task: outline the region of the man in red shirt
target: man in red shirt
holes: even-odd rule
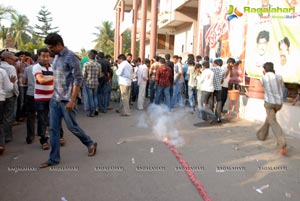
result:
[[[160,65],[157,70],[156,75],[155,85],[157,89],[156,94],[157,92],[155,99],[155,104],[160,104],[161,101],[163,97],[162,95],[163,93],[168,107],[170,109],[171,109],[170,94],[170,87],[172,75],[172,71],[170,67],[165,64],[166,63],[164,58],[160,58],[159,61]]]

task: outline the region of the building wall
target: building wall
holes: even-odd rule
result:
[[[190,24],[185,24],[179,27],[176,27],[175,33],[174,50],[174,54],[176,55],[180,55],[187,52],[189,53],[193,53],[193,48],[194,50],[193,43],[194,27],[192,23],[188,23]]]

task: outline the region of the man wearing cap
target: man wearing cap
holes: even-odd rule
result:
[[[17,80],[14,84],[13,89],[9,91],[6,91],[3,115],[3,130],[5,134],[5,141],[6,143],[12,141],[13,137],[12,132],[12,125],[15,119],[14,118],[14,110],[16,101],[19,94]],[[0,67],[6,71],[9,78],[17,77],[16,69],[13,65],[18,58],[11,52],[6,51],[1,54],[1,59],[2,59]]]

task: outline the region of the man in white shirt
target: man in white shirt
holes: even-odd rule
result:
[[[280,155],[286,155],[287,153],[286,147],[287,145],[285,137],[281,127],[276,119],[276,113],[282,108],[283,98],[282,90],[283,86],[283,81],[282,76],[276,75],[274,70],[274,66],[272,62],[266,62],[263,66],[264,70],[263,71],[264,76],[261,79],[262,84],[265,92],[264,97],[265,102],[264,106],[266,110],[267,116],[264,124],[258,131],[256,135],[258,139],[263,141],[267,138],[269,131],[270,126],[272,130],[280,147]]]
[[[0,155],[4,152],[5,148],[5,134],[3,131],[3,122],[5,103],[5,92],[13,89],[13,82],[17,81],[16,80],[16,77],[9,78],[5,70],[0,68]]]
[[[118,75],[118,80],[120,88],[121,96],[121,100],[119,106],[119,110],[117,110],[117,112],[121,112],[121,116],[129,116],[131,115],[130,110],[129,103],[131,87],[132,79],[133,75],[133,71],[132,67],[128,62],[126,59],[126,57],[124,54],[120,54],[118,57],[118,61],[119,65],[117,72],[116,70],[116,75]]]
[[[138,67],[138,84],[139,88],[138,97],[138,105],[137,105],[139,110],[143,110],[144,109],[145,91],[148,79],[148,67],[150,67],[150,61],[149,59],[145,59],[145,64],[141,64],[141,59],[139,58],[136,59],[136,64]]]
[[[177,100],[179,104],[181,106],[183,106],[183,100],[182,93],[184,82],[184,78],[183,73],[184,75],[183,67],[182,63],[180,61],[178,56],[176,55],[174,55],[173,58],[175,64],[174,65],[174,76],[173,91],[173,95],[172,99],[171,108],[174,108],[176,104]]]
[[[18,81],[17,80],[14,84],[13,89],[9,91],[6,91],[5,100],[3,123],[3,130],[5,134],[5,142],[9,142],[12,141],[13,137],[12,130],[12,125],[15,120],[14,113],[15,105],[19,94],[18,85]],[[16,61],[18,58],[11,52],[6,51],[1,54],[2,59],[0,67],[6,71],[9,78],[10,77],[16,77],[17,79],[17,75],[16,68],[13,66]]]
[[[214,117],[214,115],[210,108],[212,107],[210,106],[209,105],[209,98],[213,95],[214,89],[213,80],[214,76],[214,72],[209,68],[210,66],[209,62],[205,61],[206,62],[203,62],[202,66],[204,69],[200,77],[199,81],[202,87],[200,88],[202,89],[201,94],[201,101],[202,111],[201,109],[202,119],[204,120],[208,120],[208,115]]]

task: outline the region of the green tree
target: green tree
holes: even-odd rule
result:
[[[58,27],[52,27],[51,23],[53,20],[53,18],[51,16],[51,12],[48,11],[45,6],[42,6],[41,10],[39,12],[37,17],[39,22],[42,24],[40,25],[36,24],[35,27],[36,30],[35,33],[38,37],[45,38],[48,34],[52,32],[56,33],[59,32]]]
[[[112,22],[107,21],[103,21],[101,26],[95,28],[98,30],[98,33],[94,33],[94,34],[96,37],[96,39],[92,41],[96,43],[94,49],[104,52],[106,54],[113,55],[114,53],[114,31],[112,28]]]
[[[29,19],[24,15],[20,15],[16,14],[15,16],[13,13],[11,20],[12,20],[11,25],[11,30],[13,38],[16,43],[16,47],[17,49],[21,49],[24,43],[29,42],[31,37],[31,32],[32,28],[29,25]]]
[[[131,50],[131,32],[127,31],[126,30],[123,34],[123,50],[125,51],[122,51],[126,54],[130,53],[134,54],[133,53]],[[137,55],[138,57],[139,53],[139,41],[137,41],[136,44],[136,50],[135,55]]]

